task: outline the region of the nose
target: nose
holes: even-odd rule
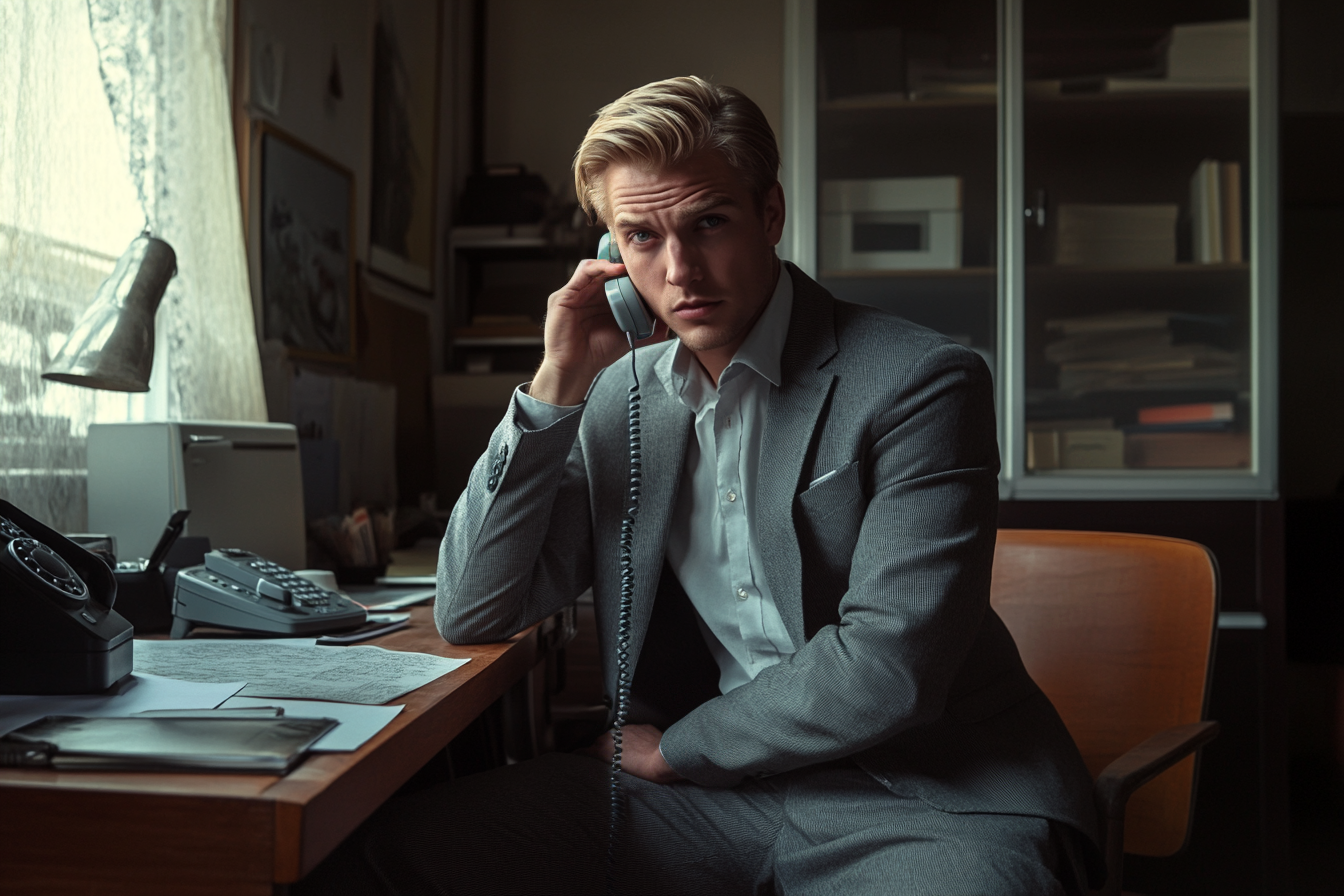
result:
[[[690,246],[678,239],[670,239],[665,243],[666,261],[666,279],[669,284],[683,289],[699,280],[702,275],[699,254]]]

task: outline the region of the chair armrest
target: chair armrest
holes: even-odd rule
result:
[[[1136,745],[1106,767],[1097,778],[1094,789],[1094,797],[1101,817],[1107,879],[1099,893],[1103,896],[1115,896],[1119,894],[1124,851],[1124,821],[1128,799],[1137,789],[1217,736],[1220,726],[1216,721],[1202,721],[1165,730]]]
[[[1140,787],[1218,735],[1220,725],[1215,721],[1203,721],[1164,730],[1132,748],[1105,768],[1098,777],[1095,787],[1098,807],[1109,821],[1123,820],[1128,798]]]

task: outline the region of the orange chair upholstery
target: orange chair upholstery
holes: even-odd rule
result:
[[[1167,857],[1182,848],[1188,838],[1195,786],[1197,749],[1217,735],[1217,722],[1204,721],[1218,612],[1218,575],[1213,555],[1200,544],[1166,537],[1117,533],[1003,529],[998,534],[990,602],[1014,636],[1028,671],[1053,703],[1076,742],[1094,778],[1109,875],[1101,894],[1119,894],[1124,854]]]

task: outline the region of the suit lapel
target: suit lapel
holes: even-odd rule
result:
[[[837,352],[834,324],[834,300],[816,283],[789,264],[794,286],[794,302],[781,363],[781,385],[771,393],[758,477],[759,500],[758,509],[760,546],[772,595],[795,647],[805,643],[802,585],[802,559],[793,518],[793,501],[802,486],[803,467],[819,420],[835,382],[834,374],[821,369]]]

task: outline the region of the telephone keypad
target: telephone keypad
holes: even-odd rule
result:
[[[227,626],[295,634],[357,625],[365,620],[364,608],[339,593],[327,590],[283,567],[248,551],[237,549],[221,549],[207,553],[204,566],[186,570],[179,577],[179,598],[185,597],[189,608],[182,612],[180,599],[174,615],[189,618],[193,624],[223,624]],[[194,579],[209,583],[220,597],[199,594],[189,583]],[[225,596],[247,602],[237,607],[241,617],[218,599]],[[197,601],[203,598],[219,605],[214,610]],[[275,617],[276,612],[291,621],[283,622]]]

